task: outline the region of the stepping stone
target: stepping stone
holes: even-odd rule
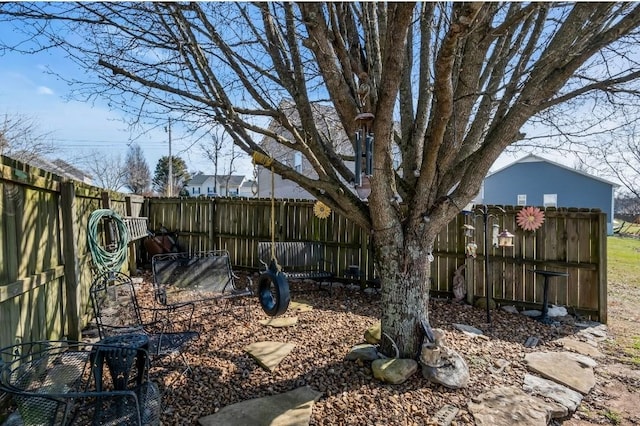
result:
[[[593,369],[576,359],[576,354],[568,352],[537,352],[525,354],[525,362],[529,370],[539,374],[544,377],[586,395],[595,385],[595,377]]]
[[[511,425],[526,426],[546,426],[552,418],[558,418],[565,417],[568,413],[567,408],[555,402],[547,402],[542,399],[528,394],[515,386],[496,388],[475,397],[468,404],[468,408],[473,416],[477,426]]]
[[[580,404],[583,398],[581,394],[564,386],[549,380],[528,374],[525,374],[523,388],[527,392],[547,397],[566,407],[570,412],[574,412]]]
[[[305,426],[309,425],[314,404],[322,394],[308,386],[304,386],[285,393],[244,401],[224,407],[214,414],[197,419],[200,426],[244,426],[248,425],[257,426]]]
[[[565,349],[584,355],[591,357],[599,358],[604,356],[594,345],[567,337],[556,340],[557,342],[562,344]]]
[[[253,343],[245,347],[244,350],[250,355],[255,358],[259,365],[272,373],[277,366],[294,348],[296,344],[271,341],[266,341],[264,342],[259,342]]]
[[[288,307],[288,311],[301,313],[304,312],[308,312],[313,310],[313,306],[310,305],[306,303],[302,302],[291,301]]]
[[[296,317],[275,317],[269,319],[259,320],[258,322],[263,325],[272,327],[276,328],[280,328],[289,327],[297,324],[298,318]]]

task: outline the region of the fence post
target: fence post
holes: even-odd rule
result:
[[[80,297],[79,284],[80,276],[76,237],[79,233],[77,224],[78,222],[75,200],[75,187],[73,181],[69,181],[61,183],[61,192],[60,205],[62,221],[62,232],[64,272],[66,304],[67,336],[70,341],[79,341],[81,336],[80,311]],[[62,320],[64,322],[65,316],[64,314]]]
[[[607,246],[608,232],[605,213],[598,214],[599,240],[598,248],[599,252],[598,256],[599,260],[598,271],[598,310],[599,322],[606,324],[607,322],[607,289],[608,285],[607,276]]]

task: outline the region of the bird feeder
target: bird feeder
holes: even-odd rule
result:
[[[365,185],[364,178],[372,176],[373,164],[373,134],[369,131],[374,118],[373,113],[362,113],[357,115],[355,119],[359,127],[356,133],[355,154],[355,165],[354,170],[355,182],[354,182],[356,189]]]
[[[464,236],[467,237],[472,237],[474,234],[475,229],[472,225],[466,224],[462,227],[464,234]]]
[[[504,229],[498,236],[498,246],[501,247],[513,247],[514,234],[512,234],[506,229]]]

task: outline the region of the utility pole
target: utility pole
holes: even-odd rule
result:
[[[168,139],[169,147],[168,166],[167,189],[167,196],[172,198],[173,194],[173,178],[172,155],[172,148],[171,125],[171,117],[168,120]]]

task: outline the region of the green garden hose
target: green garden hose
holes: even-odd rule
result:
[[[128,230],[121,216],[109,209],[97,209],[90,216],[87,227],[87,235],[88,247],[98,272],[111,271],[119,271],[126,260],[127,254],[127,245],[129,241]],[[105,248],[101,245],[98,230],[100,222],[103,218],[109,218],[116,226],[116,235],[114,241],[114,247]]]

